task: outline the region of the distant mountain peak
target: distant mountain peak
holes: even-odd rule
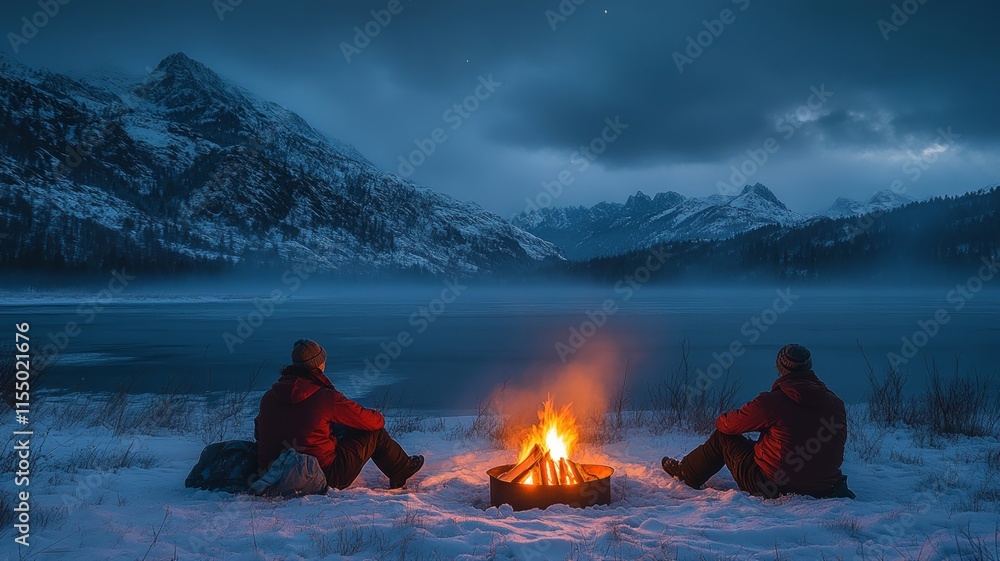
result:
[[[216,75],[207,66],[189,57],[184,52],[178,52],[169,55],[160,61],[154,70],[164,72],[175,72],[206,73]]]
[[[752,185],[746,185],[740,193],[740,195],[755,195],[772,202],[772,203],[781,205],[781,203],[771,190],[766,187],[763,183],[755,183]]]
[[[174,53],[163,59],[156,67],[153,72],[136,86],[132,93],[150,103],[164,109],[171,120],[194,127],[207,138],[222,145],[232,144],[234,138],[239,138],[260,130],[267,118],[257,109],[265,104],[259,101],[250,93],[222,78],[206,66],[182,53]]]
[[[739,196],[748,195],[755,195],[784,208],[786,208],[774,194],[771,190],[761,183],[757,183],[753,185],[746,185],[741,192]]]
[[[903,204],[914,201],[914,199],[908,195],[887,189],[883,189],[875,192],[869,200],[869,204],[875,204],[887,202],[898,202]]]
[[[212,70],[202,63],[192,59],[182,52],[178,52],[168,56],[159,62],[153,71],[153,76],[149,79],[154,82],[161,81],[173,88],[183,87],[214,91],[216,94],[233,88]]]
[[[651,198],[640,190],[634,195],[629,196],[625,204],[626,208],[648,208],[653,202]]]
[[[905,194],[885,189],[877,191],[865,202],[843,197],[837,198],[834,202],[823,214],[832,218],[839,218],[849,216],[866,214],[875,211],[885,211],[911,203],[916,199]]]
[[[651,198],[641,191],[629,196],[625,204],[603,202],[588,208],[548,208],[515,216],[514,223],[559,246],[569,258],[583,258],[616,254],[668,240],[721,239],[763,225],[783,225],[801,222],[805,217],[788,209],[767,187],[759,183],[745,188],[737,197],[714,196],[689,199],[673,191],[658,193]]]
[[[659,211],[664,211],[677,206],[687,200],[686,197],[674,191],[658,192],[653,198],[653,207]]]

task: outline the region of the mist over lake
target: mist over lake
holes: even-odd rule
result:
[[[87,296],[35,296],[6,299],[1,311],[8,323],[31,319],[33,332],[49,343],[74,321],[81,329],[44,373],[46,389],[113,390],[121,383],[132,383],[133,391],[154,392],[166,387],[191,392],[245,388],[256,369],[261,370],[254,389],[266,390],[288,358],[292,341],[304,336],[322,342],[329,354],[328,374],[339,389],[368,403],[388,397],[397,406],[467,414],[505,380],[510,386],[544,386],[544,379],[576,361],[589,362],[599,351],[609,387],[619,383],[627,361],[631,362],[627,383],[632,404],[642,407],[648,384],[666,376],[679,364],[682,340],[690,341],[689,367],[713,380],[732,357],[731,377],[741,384],[741,401],[769,388],[775,376],[774,355],[784,343],[799,342],[813,350],[815,372],[848,402],[857,402],[864,397],[866,365],[856,345],[859,341],[879,374],[893,352],[910,373],[911,389],[924,381],[925,361],[936,360],[949,375],[960,355],[963,376],[974,366],[981,372],[993,371],[995,346],[1000,337],[1000,292],[989,288],[963,296],[951,286],[924,289],[716,288],[553,288],[518,289],[445,284],[416,287],[336,287],[322,293],[296,294],[279,303],[265,301],[269,293],[226,294],[215,291],[184,295],[123,294],[92,315],[81,310]]]

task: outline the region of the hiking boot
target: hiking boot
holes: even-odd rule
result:
[[[829,494],[829,497],[834,498],[841,498],[856,499],[856,494],[847,486],[847,476],[842,475],[837,484],[832,489]]]
[[[667,474],[693,488],[698,488],[691,485],[684,473],[681,462],[668,456],[664,456],[661,461],[661,467]]]
[[[404,487],[408,479],[418,472],[422,467],[424,463],[424,457],[421,455],[415,455],[409,457],[408,463],[401,473],[395,477],[390,479],[390,489],[398,489]]]

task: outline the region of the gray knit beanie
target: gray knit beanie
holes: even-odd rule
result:
[[[788,344],[779,351],[776,361],[776,365],[778,372],[782,375],[787,375],[796,372],[804,372],[812,369],[811,352],[805,347],[798,344]]]
[[[294,343],[291,355],[292,363],[296,365],[311,368],[317,368],[326,362],[327,358],[327,352],[317,343],[309,339],[299,339]]]

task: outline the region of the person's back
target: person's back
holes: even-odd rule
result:
[[[280,377],[261,398],[260,411],[254,422],[258,451],[258,468],[264,471],[288,448],[315,457],[326,476],[328,485],[342,490],[353,482],[369,459],[390,479],[390,488],[400,488],[423,466],[423,456],[408,456],[400,445],[389,436],[384,427],[384,418],[381,413],[361,406],[335,389],[325,374],[326,352],[317,342],[301,338],[293,345],[292,364],[283,368]]]
[[[695,488],[699,488],[713,475],[726,465],[741,489],[755,495],[772,497],[785,493],[798,493],[821,497],[837,497],[854,498],[841,471],[847,437],[846,411],[842,400],[819,379],[812,369],[811,353],[802,345],[788,344],[779,351],[776,362],[779,377],[768,392],[764,392],[740,408],[720,415],[716,421],[716,429],[704,444],[698,447],[679,461],[669,457],[661,459],[661,465],[668,474]],[[760,432],[760,438],[755,442],[742,435],[751,432]]]
[[[255,423],[256,437],[258,441],[258,467],[265,469],[287,448],[316,457],[321,467],[326,468],[332,463],[336,452],[336,440],[332,427],[335,422],[361,430],[374,431],[384,427],[384,418],[380,413],[362,407],[342,395],[320,371],[290,364],[282,370],[281,376],[263,396],[260,405],[260,413]]]
[[[816,494],[826,492],[839,482],[842,476],[841,469],[847,436],[846,413],[843,402],[810,370],[783,375],[775,381],[770,392],[765,392],[739,410],[722,415],[717,422],[717,430],[727,434],[740,434],[749,430],[760,430],[760,437],[754,448],[755,459],[766,477],[777,485],[781,492]],[[746,429],[751,426],[760,428]]]

